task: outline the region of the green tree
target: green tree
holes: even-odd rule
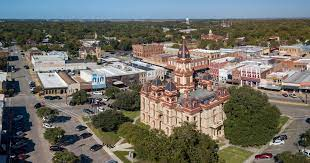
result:
[[[284,162],[282,163],[310,163],[310,161],[306,156],[301,153],[293,154],[291,152],[287,151],[281,153],[276,156],[276,159],[280,161],[280,160]]]
[[[262,145],[266,143],[278,132],[278,128],[280,113],[277,107],[270,104],[266,95],[247,86],[243,87],[232,87],[230,90],[230,97],[229,101],[225,104],[224,108],[227,118],[224,123],[225,128],[225,137],[233,144],[244,146]]]
[[[53,157],[52,159],[53,163],[76,163],[80,160],[79,159],[73,152],[68,152],[70,151],[66,150],[62,152],[60,151],[56,152]]]
[[[74,105],[81,105],[85,104],[88,100],[89,96],[85,90],[81,90],[77,92],[75,92],[72,96],[72,98],[70,103],[72,103]]]
[[[107,110],[99,114],[94,116],[92,119],[92,124],[97,128],[99,128],[103,130],[104,131],[110,132],[111,131],[117,131],[120,125],[126,122],[131,122],[130,118],[129,118],[125,116],[120,112],[113,110]]]
[[[306,147],[310,146],[310,129],[308,130],[304,133],[300,135],[299,145],[305,147]]]
[[[116,100],[111,104],[116,108],[128,111],[135,111],[140,109],[140,96],[138,92],[134,91],[123,91],[125,92],[121,92],[117,94],[116,95]]]
[[[58,143],[63,136],[64,136],[65,132],[62,128],[58,127],[54,128],[49,128],[45,130],[44,134],[43,134],[45,139],[49,141],[49,143],[54,144]]]
[[[138,157],[144,160],[155,162],[208,162],[212,163],[218,162],[218,146],[210,137],[199,132],[195,128],[195,124],[184,123],[181,127],[174,128],[172,135],[168,137],[160,131],[154,130],[149,130],[133,124],[128,123],[124,123],[119,129],[118,133],[125,138],[129,142],[133,144]]]
[[[114,99],[116,95],[117,94],[121,92],[122,91],[118,88],[113,86],[109,87],[108,87],[105,92],[105,95],[110,98]]]
[[[41,107],[43,108],[39,108],[36,112],[37,114],[40,118],[47,117],[52,118],[58,115],[59,113],[57,110],[46,107]]]

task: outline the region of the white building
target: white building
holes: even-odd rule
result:
[[[33,67],[34,71],[39,72],[48,72],[53,71],[64,70],[65,65],[65,61],[63,57],[55,55],[34,55],[31,60]]]
[[[58,56],[64,59],[64,60],[68,60],[68,56],[67,52],[61,51],[50,51],[52,52],[48,52],[47,55],[50,56]]]
[[[51,73],[38,73],[38,76],[41,83],[44,94],[57,94],[61,95],[62,94],[66,94],[68,86],[68,84],[55,72]]]
[[[164,68],[139,61],[132,61],[131,64],[131,66],[145,71],[145,76],[141,76],[140,81],[142,82],[140,83],[145,83],[146,81],[150,81],[155,79],[158,78],[162,81],[163,81],[167,72],[168,71]]]
[[[103,73],[99,71],[95,70],[81,70],[80,73],[81,80],[82,79],[87,82],[91,83],[93,91],[94,90],[98,90],[106,88],[106,75]]]

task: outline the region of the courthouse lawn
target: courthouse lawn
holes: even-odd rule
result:
[[[134,118],[138,117],[140,115],[140,111],[126,111],[122,110],[121,112],[127,117],[131,118],[130,119],[134,120]]]
[[[224,149],[219,151],[219,155],[220,159],[225,160],[225,162],[230,163],[242,163],[253,154],[252,152],[241,149],[242,148],[235,147],[229,146],[231,147],[224,148]]]

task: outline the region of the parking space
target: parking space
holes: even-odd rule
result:
[[[65,146],[69,151],[73,152],[78,156],[83,154],[83,158],[84,162],[91,162],[89,161],[98,162],[102,162],[103,160],[107,160],[111,159],[109,155],[102,150],[99,150],[95,152],[91,151],[90,152],[90,147],[95,144],[97,144],[97,143],[93,137],[88,137],[84,139],[79,136],[84,133],[88,133],[87,129],[80,131],[76,130],[76,126],[80,125],[79,121],[75,118],[69,118],[67,114],[62,113],[58,116],[63,118],[61,119],[67,119],[64,121],[59,120],[54,123],[52,123],[56,126],[63,128],[66,132],[64,140],[65,139],[70,141],[69,145],[65,145]]]

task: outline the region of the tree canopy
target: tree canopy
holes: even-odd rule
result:
[[[53,161],[53,163],[76,163],[80,160],[79,159],[73,152],[68,152],[70,151],[66,150],[62,152],[61,151],[55,152],[55,153],[52,159]]]
[[[277,155],[276,158],[279,161],[283,161],[283,163],[310,163],[310,161],[306,156],[301,153],[294,154],[290,153],[292,152],[287,151],[283,152]]]
[[[131,119],[123,115],[121,112],[113,110],[107,110],[103,112],[96,115],[92,118],[92,124],[97,128],[99,128],[103,130],[104,131],[110,132],[111,131],[117,131],[120,125],[126,122],[131,122]]]
[[[265,144],[272,139],[273,136],[278,132],[278,128],[280,113],[277,107],[270,104],[266,95],[247,86],[238,88],[233,86],[230,90],[230,97],[229,101],[225,104],[224,108],[227,118],[224,123],[225,128],[225,137],[230,140],[230,143],[243,146],[248,146],[261,145]]]
[[[62,137],[64,136],[65,132],[62,128],[58,127],[54,128],[49,128],[45,130],[44,134],[44,138],[50,142],[51,144],[55,144],[59,142]]]
[[[139,92],[135,91],[124,91],[117,94],[116,95],[116,100],[112,103],[113,107],[124,110],[129,111],[135,111],[140,109],[140,96]]]
[[[110,98],[114,99],[116,95],[117,94],[122,91],[117,87],[113,86],[110,87],[108,87],[105,92],[105,95]]]
[[[72,99],[71,99],[70,103],[74,105],[81,105],[85,104],[88,100],[89,95],[87,93],[85,90],[81,90],[77,92],[72,95]]]
[[[43,108],[40,108],[36,111],[37,115],[41,118],[45,117],[49,117],[51,118],[58,115],[59,113],[57,110],[46,107],[41,107]]]
[[[304,133],[300,135],[299,145],[305,147],[309,147],[310,145],[310,129],[308,130]]]
[[[185,123],[180,127],[175,128],[172,135],[168,137],[160,131],[154,130],[150,130],[128,123],[122,124],[119,130],[119,134],[125,137],[127,141],[133,144],[138,157],[143,160],[158,162],[207,162],[209,163],[218,162],[218,154],[217,156],[218,145],[208,136],[197,131],[194,124]]]

